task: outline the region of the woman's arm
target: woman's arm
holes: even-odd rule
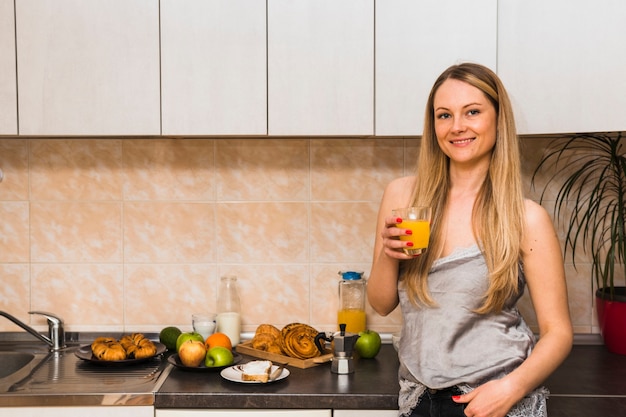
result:
[[[405,231],[396,227],[396,218],[390,215],[393,209],[407,206],[415,181],[414,177],[404,177],[392,181],[385,189],[379,210],[377,222],[372,267],[368,281],[367,290],[369,302],[377,313],[384,316],[392,312],[398,304],[397,281],[400,260],[412,259],[411,257],[403,253],[401,249],[406,246],[406,242],[401,242],[397,237]]]
[[[525,235],[522,244],[522,257],[527,284],[538,322],[540,335],[537,343],[529,357],[514,371],[500,380],[492,381],[481,386],[471,393],[460,397],[459,402],[469,402],[465,412],[477,416],[504,416],[511,407],[528,393],[540,385],[560,365],[570,352],[573,339],[573,332],[568,308],[567,292],[561,247],[552,222],[547,212],[537,203],[527,200],[525,205],[526,215]]]

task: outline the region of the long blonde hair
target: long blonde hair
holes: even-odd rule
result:
[[[406,283],[408,294],[413,303],[431,306],[435,304],[428,290],[428,273],[443,246],[442,224],[450,186],[449,169],[449,158],[440,150],[434,128],[434,96],[441,84],[448,79],[463,81],[481,90],[494,106],[497,113],[496,142],[492,152],[490,167],[474,204],[472,215],[473,231],[486,260],[490,283],[482,305],[476,312],[482,314],[500,311],[509,300],[518,293],[521,241],[524,225],[524,200],[521,182],[520,143],[517,136],[511,104],[507,93],[501,81],[495,73],[480,64],[464,63],[450,67],[439,76],[429,94],[425,115],[424,129],[416,173],[417,179],[412,199],[414,205],[429,205],[433,207],[433,215],[429,248],[424,255],[405,263],[402,276]]]

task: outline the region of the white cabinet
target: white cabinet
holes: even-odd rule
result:
[[[161,69],[162,91],[162,135],[266,135],[267,128],[266,10],[266,0],[161,0]]]
[[[19,133],[24,135],[160,135],[159,50],[159,0],[59,0],[42,2],[38,0],[21,0],[16,2],[17,57],[19,104]]]
[[[268,0],[268,134],[276,135],[373,135],[374,78],[374,0]]]
[[[280,409],[264,410],[232,410],[228,409],[218,410],[203,410],[187,409],[183,410],[173,409],[157,409],[155,413],[155,417],[239,417],[332,417],[332,410],[315,410],[297,409],[284,410]]]
[[[333,410],[333,417],[398,417],[398,410]]]
[[[499,2],[498,47],[498,72],[506,86],[515,105],[516,119],[520,133],[528,134],[570,132],[617,131],[626,129],[626,118],[623,113],[626,106],[626,47],[624,43],[626,36],[626,3],[621,0],[590,1],[586,0],[503,0]]]
[[[16,65],[14,11],[14,0],[0,0],[0,135],[17,135],[17,102]]]
[[[151,406],[97,406],[89,407],[79,406],[69,407],[59,406],[57,407],[20,407],[0,408],[0,417],[13,417],[17,416],[22,417],[83,417],[87,416],[92,417],[109,417],[113,415],[117,417],[154,417],[154,408]]]
[[[462,2],[454,0],[376,0],[376,135],[383,136],[406,135],[422,135],[424,112],[428,94],[437,76],[451,65],[466,61],[480,63],[496,71],[497,13],[497,0],[478,0],[470,2]]]

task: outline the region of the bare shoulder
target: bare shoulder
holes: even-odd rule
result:
[[[544,207],[532,200],[526,198],[525,203],[525,214],[526,228],[531,230],[537,227],[543,227],[550,226],[552,229],[552,220]]]
[[[394,179],[388,184],[385,190],[385,198],[390,199],[396,201],[400,201],[404,200],[408,202],[415,184],[416,178],[415,176],[407,176]]]
[[[548,247],[555,247],[559,245],[554,225],[552,219],[546,209],[536,202],[527,199],[525,202],[525,224],[523,242],[523,247],[525,251],[532,252],[534,248],[541,248],[545,250]]]

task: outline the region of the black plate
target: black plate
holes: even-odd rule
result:
[[[233,352],[233,362],[228,365],[217,367],[208,367],[203,364],[198,367],[188,367],[182,364],[178,355],[179,354],[175,354],[171,355],[167,358],[168,362],[178,368],[186,371],[201,372],[215,372],[220,371],[233,365],[238,363],[242,360],[242,356],[237,353]]]
[[[157,351],[155,355],[149,357],[137,359],[129,359],[114,361],[109,361],[97,359],[93,354],[91,349],[91,345],[85,345],[81,346],[75,351],[75,355],[79,358],[90,362],[95,364],[109,366],[122,366],[136,364],[148,361],[154,358],[159,355],[163,354],[166,350],[166,346],[159,342],[154,342]]]

